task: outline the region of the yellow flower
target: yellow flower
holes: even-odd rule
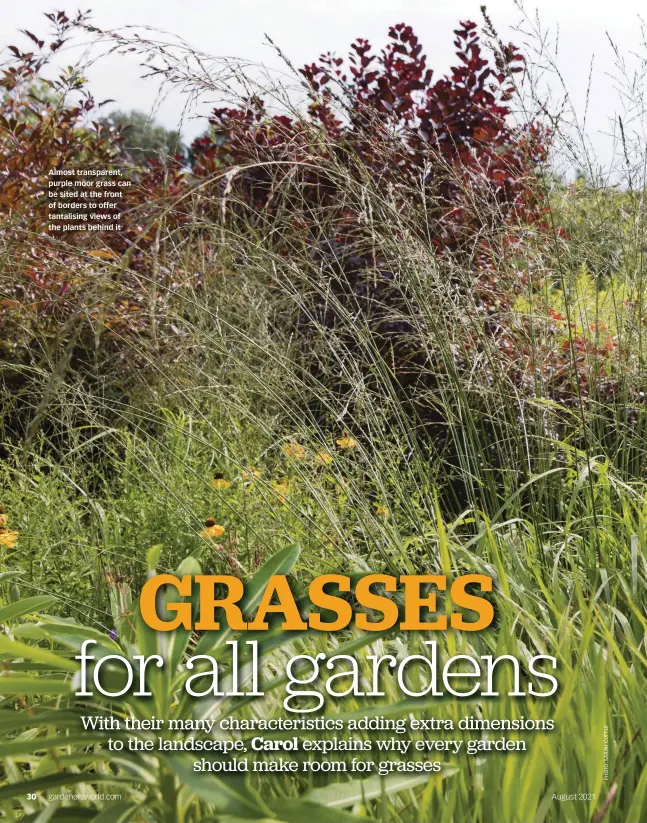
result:
[[[260,478],[262,473],[253,466],[251,466],[247,469],[242,471],[243,481],[252,481],[255,479]]]
[[[14,548],[16,540],[19,536],[19,532],[9,530],[5,528],[0,528],[0,546],[4,546],[10,549]]]
[[[5,528],[7,526],[8,522],[8,516],[6,513],[2,512],[1,514],[0,512],[0,526],[1,528]]]
[[[333,461],[332,455],[325,449],[320,449],[315,457],[314,461],[316,465],[327,466],[331,465]]]
[[[351,450],[356,448],[358,444],[356,440],[351,437],[347,435],[342,438],[337,440],[336,443],[340,449],[345,450]]]
[[[217,490],[221,490],[228,489],[231,485],[230,481],[226,480],[222,474],[223,473],[215,473],[212,482],[212,487]]]
[[[375,508],[376,510],[376,515],[382,517],[386,519],[389,517],[390,513],[389,509],[385,505],[376,504]]]
[[[209,538],[217,538],[223,535],[226,529],[221,525],[217,524],[214,518],[210,517],[205,522],[205,528],[200,532],[200,536],[206,539]]]
[[[287,500],[286,494],[287,495],[289,488],[289,482],[286,480],[282,480],[278,481],[274,481],[272,484],[272,489],[276,494],[281,503],[285,504]]]
[[[289,457],[298,460],[302,460],[305,456],[305,448],[300,444],[294,441],[290,441],[282,445],[282,449],[285,455]]]

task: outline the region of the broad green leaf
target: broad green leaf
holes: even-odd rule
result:
[[[280,800],[274,800],[270,804],[278,820],[282,823],[304,823],[304,821],[312,821],[312,823],[369,823],[369,818],[352,814],[338,809],[317,804],[304,799],[281,798]]]
[[[406,791],[434,777],[448,777],[460,771],[459,767],[449,766],[444,766],[438,774],[433,772],[414,774],[393,774],[386,777],[375,775],[364,780],[352,780],[345,783],[332,783],[320,788],[314,789],[307,793],[303,799],[332,808],[343,808],[379,797],[384,793],[389,796],[401,791]]]
[[[163,548],[163,544],[157,544],[150,547],[147,553],[147,563],[149,571],[153,571],[156,567],[162,552]]]
[[[300,555],[300,547],[296,545],[290,545],[271,556],[262,564],[252,579],[246,586],[245,596],[242,602],[243,612],[251,612],[259,603],[270,578],[275,575],[287,575],[292,570]]]
[[[24,572],[20,570],[11,570],[13,571],[0,572],[0,582],[7,581],[12,579],[16,577],[23,576]]]
[[[220,815],[229,814],[249,819],[272,816],[259,796],[248,784],[244,775],[232,773],[196,772],[193,768],[194,758],[183,755],[163,756],[164,760],[185,786],[192,790],[199,798],[213,805],[213,811]]]
[[[28,645],[12,640],[5,636],[0,635],[0,654],[8,655],[13,658],[21,658],[50,665],[54,669],[75,672],[78,667],[76,662],[60,655],[37,646]]]
[[[77,623],[55,623],[44,621],[37,624],[22,624],[13,631],[15,636],[28,637],[30,629],[44,631],[48,637],[70,648],[79,649],[85,640],[95,640],[99,646],[103,645],[106,649],[106,653],[121,652],[121,647],[107,635],[95,629],[83,626]],[[88,649],[93,654],[96,647],[92,646]]]
[[[645,820],[644,816],[647,809],[647,765],[644,766],[640,779],[637,784],[635,792],[632,797],[631,805],[626,819],[626,823],[640,823]]]
[[[46,608],[56,602],[56,598],[48,595],[40,595],[21,600],[1,608],[0,609],[0,625],[8,621],[28,614],[41,612]]]
[[[183,559],[176,570],[175,575],[180,578],[184,576],[194,576],[202,574],[202,568],[198,560],[193,555],[189,555]]]
[[[6,697],[13,696],[53,694],[70,694],[72,689],[72,681],[51,677],[25,677],[10,675],[4,675],[0,677],[0,693]]]
[[[120,803],[115,805],[111,805],[96,816],[92,818],[92,823],[126,823],[132,819],[139,809],[139,805],[134,803]]]
[[[59,729],[69,729],[80,732],[83,728],[80,718],[82,714],[88,714],[88,710],[77,713],[70,710],[43,710],[38,707],[33,707],[28,710],[18,711],[5,709],[0,711],[0,730],[4,735],[26,727],[30,728],[55,727]],[[108,711],[99,711],[93,708],[92,715],[111,716]]]
[[[46,751],[71,746],[87,747],[99,743],[105,743],[110,737],[114,738],[118,736],[115,731],[111,735],[94,730],[89,730],[81,735],[67,735],[46,736],[42,735],[29,739],[22,740],[0,741],[0,758],[10,756]]]
[[[49,820],[53,823],[82,823],[93,820],[97,810],[76,807],[66,807],[56,809]],[[31,814],[25,817],[21,818],[21,823],[39,823],[40,812],[35,814]]]

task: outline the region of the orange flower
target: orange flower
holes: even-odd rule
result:
[[[200,532],[200,536],[206,539],[211,538],[217,538],[223,535],[225,531],[225,528],[217,523],[214,518],[210,517],[205,522],[205,528]]]
[[[272,484],[272,489],[276,494],[281,503],[286,504],[287,502],[287,495],[289,488],[289,484],[288,480],[284,480],[274,481]]]
[[[227,480],[221,472],[215,473],[211,484],[214,489],[219,490],[223,490],[228,489],[231,485],[230,481]]]
[[[380,504],[376,504],[375,508],[377,516],[382,517],[386,520],[390,515],[390,510],[385,506]]]
[[[19,532],[9,530],[5,528],[0,528],[0,546],[4,546],[10,549],[14,548],[16,540],[19,536]]]
[[[299,460],[303,459],[305,456],[305,448],[300,444],[294,441],[290,441],[282,445],[282,450],[286,456]]]
[[[0,512],[0,526],[1,528],[5,528],[7,526],[8,522],[8,516],[6,513],[2,512],[1,514]]]
[[[316,465],[324,466],[328,466],[332,464],[333,458],[331,454],[325,449],[320,449],[314,459]]]
[[[251,466],[247,469],[242,471],[243,480],[251,482],[255,479],[260,478],[262,473],[253,466]]]
[[[352,450],[356,448],[358,444],[356,440],[346,434],[343,438],[337,440],[336,443],[339,448],[343,450]]]

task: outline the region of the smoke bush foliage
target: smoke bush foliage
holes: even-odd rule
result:
[[[197,178],[218,180],[213,199],[240,249],[246,236],[277,254],[276,273],[298,293],[299,309],[294,324],[310,343],[323,330],[334,331],[340,343],[358,356],[357,328],[367,327],[377,358],[388,364],[397,393],[427,421],[437,420],[438,413],[426,400],[448,367],[432,338],[437,335],[439,317],[456,324],[458,310],[464,327],[476,320],[462,351],[451,354],[452,367],[469,370],[486,337],[505,354],[511,373],[517,369],[512,333],[504,313],[511,308],[525,279],[513,265],[500,266],[503,257],[511,257],[524,229],[545,230],[537,177],[546,157],[547,132],[538,125],[515,125],[511,106],[516,76],[524,71],[524,59],[514,45],[501,45],[487,58],[474,22],[464,22],[455,32],[457,64],[447,76],[436,79],[412,27],[400,23],[389,30],[389,44],[378,54],[364,38],[353,43],[347,63],[329,53],[301,70],[309,101],[306,116],[271,114],[263,100],[254,95],[238,107],[216,108],[210,121],[212,132],[192,143],[193,171]],[[316,362],[316,376],[344,384],[332,357]],[[405,256],[416,255],[414,278]],[[443,269],[440,296],[437,262]],[[430,304],[437,305],[433,317],[426,311]]]
[[[282,194],[274,185],[272,163],[303,163],[303,212],[336,207],[341,187],[329,170],[331,155],[350,173],[359,165],[379,191],[399,205],[397,195],[415,196],[417,206],[427,205],[425,232],[437,249],[455,249],[483,224],[516,216],[528,221],[535,216],[531,187],[536,165],[546,157],[540,131],[511,125],[509,102],[514,92],[513,75],[523,70],[523,58],[512,44],[502,49],[493,67],[484,56],[475,23],[468,22],[455,32],[458,64],[448,76],[434,82],[421,45],[410,27],[400,23],[389,30],[390,44],[377,56],[366,39],[358,39],[352,46],[347,71],[342,60],[327,54],[301,71],[310,91],[309,121],[269,114],[262,100],[253,96],[247,107],[215,109],[211,122],[213,133],[193,142],[194,173],[204,175],[220,168],[256,164],[235,177],[236,190],[251,210],[277,211]],[[491,205],[479,212],[460,201],[465,183]],[[353,223],[342,207],[340,217]],[[315,124],[320,134],[308,127]]]

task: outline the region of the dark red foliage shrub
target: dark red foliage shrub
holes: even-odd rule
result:
[[[140,272],[150,275],[150,250],[155,244],[159,222],[155,219],[167,197],[173,197],[184,184],[182,164],[152,162],[143,168],[126,170],[134,186],[128,190],[126,229],[120,233],[65,233],[64,240],[48,235],[48,174],[52,169],[95,168],[105,169],[123,165],[122,150],[123,129],[110,127],[96,119],[97,105],[79,71],[67,67],[50,78],[46,75],[52,59],[68,42],[75,29],[86,20],[82,13],[71,19],[63,11],[46,15],[53,31],[45,40],[28,31],[23,32],[34,47],[28,52],[11,45],[12,58],[0,71],[0,211],[2,252],[5,261],[0,294],[0,345],[4,354],[12,360],[30,360],[29,350],[36,337],[67,342],[73,329],[65,321],[74,318],[76,335],[80,324],[91,348],[99,334],[110,341],[149,331],[150,285],[143,288],[135,275]],[[116,260],[128,251],[129,269],[112,271],[103,261]],[[168,225],[181,219],[176,213],[167,219]]]
[[[319,145],[312,145],[312,131],[290,117],[269,115],[260,99],[252,99],[247,107],[215,109],[211,122],[213,134],[193,142],[194,172],[203,175],[228,166],[287,160],[316,162],[319,154],[333,151],[350,166],[354,160],[372,172],[373,182],[386,192],[395,184],[398,191],[419,192],[421,197],[431,194],[449,210],[461,184],[479,187],[500,206],[499,219],[516,215],[526,220],[535,217],[529,184],[536,164],[544,159],[545,151],[540,130],[518,129],[510,124],[508,103],[513,92],[512,75],[523,70],[523,58],[513,46],[507,46],[494,68],[483,56],[475,23],[468,22],[455,32],[458,62],[450,75],[435,82],[418,39],[410,27],[400,24],[389,29],[390,43],[379,55],[373,54],[369,43],[361,38],[353,44],[347,71],[342,60],[329,54],[301,70],[310,92],[309,121],[320,126],[326,139]],[[253,168],[235,178],[245,200],[256,208],[272,209],[274,168]],[[477,219],[457,208],[444,212],[434,239],[439,248],[455,246],[462,221]],[[308,168],[305,182],[311,181],[307,196],[332,206],[340,189],[333,181]]]
[[[295,242],[305,243],[340,300],[370,324],[401,385],[413,379],[412,375],[427,367],[407,314],[411,310],[397,276],[397,262],[377,250],[363,214],[362,198],[348,193],[368,189],[396,212],[432,253],[457,258],[462,274],[458,286],[472,295],[483,312],[487,332],[501,329],[492,316],[513,303],[520,282],[496,270],[496,261],[503,247],[514,243],[516,227],[539,221],[541,214],[535,198],[536,168],[545,158],[544,134],[539,127],[523,128],[513,126],[510,107],[514,76],[523,70],[524,60],[513,45],[502,47],[492,62],[485,57],[475,23],[465,22],[456,32],[457,64],[447,76],[436,80],[412,28],[400,23],[389,30],[389,44],[377,55],[365,39],[354,42],[347,63],[329,53],[302,70],[310,102],[305,119],[270,115],[261,99],[252,98],[246,107],[215,109],[211,121],[211,133],[193,143],[194,174],[219,176],[219,199],[228,200],[227,214],[240,231],[249,224],[279,238],[279,252],[289,256],[286,232],[276,231],[276,220],[290,227]],[[338,314],[323,300],[309,308],[326,327],[338,325]]]

